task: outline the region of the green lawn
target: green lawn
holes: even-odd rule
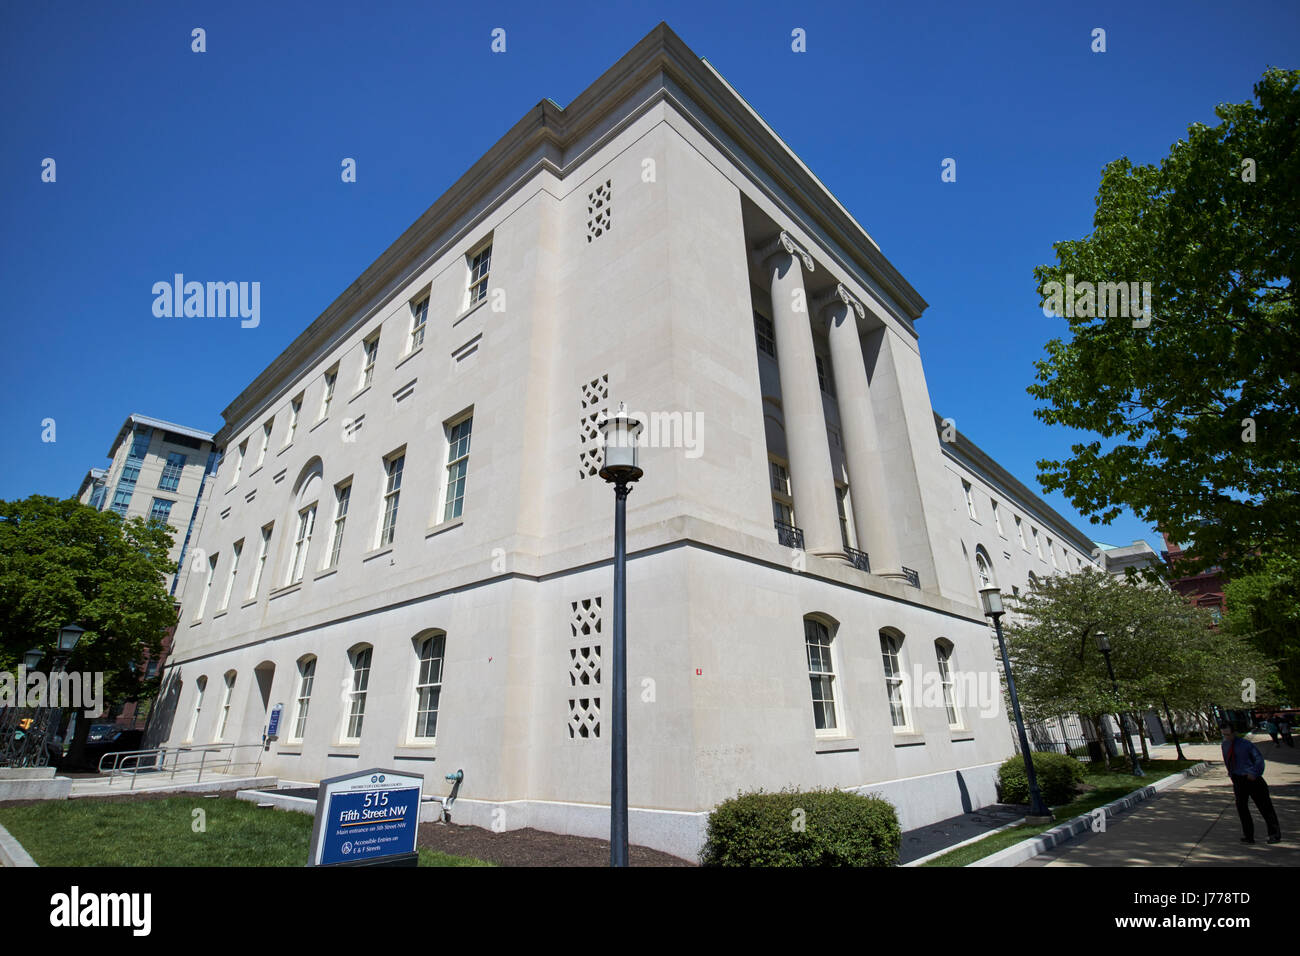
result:
[[[1169,775],[1199,764],[1199,760],[1159,760],[1141,761],[1146,777],[1138,779],[1129,772],[1130,764],[1127,758],[1114,758],[1108,767],[1095,767],[1085,763],[1085,783],[1096,788],[1079,794],[1071,803],[1052,807],[1056,819],[1048,824],[1032,826],[1025,824],[1002,831],[927,862],[922,866],[963,866],[1053,828],[1068,820],[1111,802]]]
[[[250,802],[227,797],[207,798],[193,793],[164,798],[125,802],[78,799],[0,809],[0,822],[41,866],[304,866],[307,861],[313,818],[304,813],[260,808]],[[473,858],[453,856],[420,848],[420,866],[486,866],[493,865]],[[196,810],[202,810],[205,832],[195,832]]]

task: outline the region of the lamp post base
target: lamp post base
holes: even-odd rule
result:
[[[1046,815],[1027,815],[1025,818],[1025,824],[1032,826],[1042,825],[1053,822],[1055,818],[1053,814],[1049,813]]]

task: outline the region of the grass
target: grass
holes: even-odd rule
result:
[[[1101,767],[1085,764],[1085,784],[1095,788],[1080,793],[1069,803],[1052,807],[1056,819],[1049,824],[1033,825],[1023,824],[994,834],[927,862],[922,866],[963,866],[1056,827],[1061,823],[1125,796],[1160,779],[1199,764],[1200,760],[1159,760],[1141,761],[1146,777],[1138,779],[1131,775],[1128,758],[1113,758],[1108,766]]]
[[[28,806],[0,808],[0,823],[17,839],[40,866],[118,866],[303,866],[307,863],[313,818],[303,813],[259,808],[250,802],[227,797],[213,798],[189,794],[133,802],[85,800],[51,801]],[[490,866],[485,861],[419,848],[420,866]],[[201,833],[193,828],[201,819],[205,827]]]

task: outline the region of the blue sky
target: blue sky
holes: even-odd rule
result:
[[[3,285],[0,498],[73,494],[87,467],[104,465],[106,448],[126,415],[138,412],[216,431],[222,409],[381,252],[514,123],[543,97],[566,104],[662,19],[716,67],[823,181],[931,305],[918,324],[932,402],[987,452],[1037,491],[1035,460],[1067,455],[1072,435],[1037,422],[1026,388],[1045,341],[1065,327],[1039,309],[1031,269],[1052,259],[1051,243],[1088,233],[1101,169],[1112,158],[1157,162],[1191,122],[1213,123],[1216,103],[1246,101],[1266,65],[1293,67],[1300,44],[1300,5],[1289,0],[1236,6],[1193,0],[1153,3],[654,3],[549,3],[457,6],[431,3],[9,3],[1,11],[0,281]],[[151,286],[177,272],[196,278],[261,281],[261,325],[248,330],[231,320],[155,318]],[[1097,528],[1055,493],[1047,501],[1097,540],[1117,544],[1160,537],[1130,514]],[[341,158],[357,159],[357,183],[340,182]],[[192,28],[206,29],[207,53],[191,52]],[[941,161],[957,159],[957,182],[941,183]],[[491,53],[491,30],[506,29],[506,53]],[[40,182],[45,157],[56,159],[57,182]],[[1106,29],[1106,53],[1091,52],[1091,32]],[[806,30],[807,53],[791,51],[793,29]],[[45,418],[56,419],[56,442],[41,441]]]

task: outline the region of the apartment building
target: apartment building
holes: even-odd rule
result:
[[[224,453],[196,545],[204,566],[181,589],[184,608],[165,682],[170,714],[154,728],[161,743],[261,745],[271,712],[280,707],[280,732],[260,753],[262,771],[305,781],[378,765],[425,774],[427,792],[444,793],[444,774],[464,770],[456,821],[597,836],[608,834],[609,742],[602,709],[612,597],[612,491],[601,479],[600,419],[623,403],[646,422],[641,478],[628,500],[629,801],[631,841],[690,857],[699,850],[709,810],[739,789],[831,786],[885,794],[911,828],[993,801],[995,768],[1012,750],[1000,693],[958,694],[963,674],[975,685],[997,673],[976,590],[978,555],[1007,582],[1068,569],[1093,546],[968,442],[944,443],[929,401],[916,324],[926,305],[861,226],[718,73],[662,23],[564,109],[546,99],[519,121],[230,403],[214,442]],[[1027,554],[1014,535],[1017,516],[1042,538]],[[1007,536],[998,536],[982,496],[997,499]],[[960,499],[967,481],[976,519]]]

